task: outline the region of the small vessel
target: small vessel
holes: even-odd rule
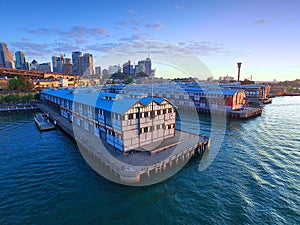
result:
[[[41,113],[37,113],[34,118],[34,120],[36,124],[40,131],[45,131],[52,130],[56,128],[54,124],[51,122],[47,116],[47,115]]]

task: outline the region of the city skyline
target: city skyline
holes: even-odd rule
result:
[[[2,17],[9,17],[8,22],[2,25],[0,41],[7,43],[10,52],[25,51],[27,62],[36,59],[40,62],[49,62],[53,55],[65,54],[69,58],[72,51],[90,52],[94,57],[94,66],[108,67],[98,60],[106,52],[116,47],[137,41],[150,40],[159,40],[176,44],[193,52],[209,69],[215,77],[230,75],[236,77],[237,73],[236,62],[242,61],[241,79],[248,78],[252,75],[254,80],[293,80],[299,78],[299,46],[297,42],[299,22],[297,11],[299,3],[294,0],[284,4],[280,1],[247,2],[225,1],[215,1],[207,2],[193,1],[183,2],[179,1],[149,2],[144,2],[137,4],[133,1],[123,2],[111,2],[104,4],[93,1],[86,5],[74,0],[72,4],[65,2],[58,4],[54,1],[48,2],[33,2],[29,5],[18,4],[18,1],[13,4],[1,1],[0,6],[4,9]],[[157,71],[157,76],[164,76],[165,71],[155,64],[155,58],[150,50],[146,54],[140,54],[140,59],[146,58],[148,53],[153,60],[153,64]],[[20,22],[16,15],[23,15],[25,11],[30,15]],[[134,58],[128,57],[129,60],[138,61]],[[124,63],[116,61],[115,64]]]

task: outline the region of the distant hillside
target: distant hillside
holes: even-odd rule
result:
[[[277,83],[276,86],[282,86],[291,87],[295,87],[300,88],[300,79],[297,79],[293,81],[286,81]]]

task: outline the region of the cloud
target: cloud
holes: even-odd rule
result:
[[[120,26],[127,27],[128,25],[128,23],[123,21],[118,22],[116,24]]]
[[[86,49],[91,51],[106,52],[112,50],[112,49],[117,47],[121,45],[120,43],[110,42],[107,43],[95,44],[87,46],[86,45]]]
[[[36,58],[38,59],[43,58],[46,56],[48,61],[52,60],[48,57],[52,55],[64,54],[68,54],[75,50],[79,48],[77,43],[74,41],[63,42],[59,41],[55,41],[51,43],[41,43],[35,42],[25,41],[21,40],[23,41],[9,43],[13,52],[21,50],[25,52],[26,56],[26,58]]]
[[[199,42],[193,41],[188,41],[186,42],[179,42],[178,44],[184,47],[198,55],[205,56],[216,53],[224,53],[229,52],[220,44],[215,43],[206,41]]]
[[[264,24],[269,22],[270,21],[265,19],[261,19],[256,21],[255,20],[254,25],[259,25]]]
[[[23,37],[22,40],[24,42],[29,42],[31,40],[29,38],[25,37]]]
[[[147,37],[151,36],[151,35],[147,33],[142,33],[144,34],[135,34],[129,37],[127,37],[119,39],[119,41],[124,42],[131,42],[145,39]]]
[[[24,29],[26,30],[28,34],[45,35],[53,35],[63,39],[72,39],[77,41],[75,42],[81,43],[85,42],[87,38],[94,37],[102,36],[108,33],[108,30],[104,28],[100,27],[94,27],[78,26],[74,26],[70,28],[65,30],[64,29],[56,28],[44,28]]]
[[[130,19],[131,23],[132,23],[137,26],[141,25],[141,22],[140,22],[134,17]]]
[[[156,30],[159,30],[163,28],[164,27],[164,23],[163,25],[160,21],[158,21],[152,24],[146,23],[145,22],[145,27],[152,28]]]
[[[135,29],[133,30],[141,31],[142,29],[143,28],[137,26],[133,28]]]
[[[132,14],[136,12],[135,11],[130,9],[128,10],[127,11],[128,14]]]
[[[176,5],[175,8],[177,10],[182,10],[183,8],[183,6],[181,5]]]
[[[48,44],[42,43],[35,43],[27,41],[20,41],[18,42],[14,42],[10,43],[11,46],[13,51],[17,51],[21,50],[25,52],[27,56],[33,57],[43,57],[44,55],[53,54],[54,51],[52,50]]]

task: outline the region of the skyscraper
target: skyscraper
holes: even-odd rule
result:
[[[88,53],[86,53],[82,56],[77,58],[78,62],[77,60],[78,65],[79,75],[92,75],[93,73],[93,58],[92,54]]]
[[[65,63],[64,65],[63,63],[63,74],[65,74],[72,75],[73,73],[73,65],[69,63]]]
[[[97,67],[95,67],[95,74],[99,75],[102,74],[101,67],[99,66]]]
[[[95,68],[95,74],[100,76],[99,77],[101,80],[102,78],[102,71],[100,66],[96,67]]]
[[[73,68],[73,75],[79,75],[79,69],[78,60],[81,56],[82,58],[82,52],[78,51],[74,51],[76,52],[72,52],[72,56]]]
[[[63,74],[67,74],[71,75],[73,74],[73,70],[72,59],[70,58],[65,58],[64,64],[63,65],[63,69],[62,67],[63,71],[62,70]]]
[[[37,60],[34,59],[30,64],[30,70],[37,70],[39,64]]]
[[[65,56],[63,55],[59,56],[61,57],[53,56],[52,58],[52,62],[53,72],[59,73],[63,73],[63,66],[65,59],[64,60]]]
[[[109,74],[109,70],[107,69],[103,69],[102,73],[102,77],[108,76]]]
[[[151,66],[152,67],[151,59],[148,57],[146,60],[142,60],[138,62],[138,66],[137,64],[135,68],[135,72],[136,76],[137,74],[144,73],[148,75],[149,76],[151,76],[152,72]]]
[[[153,70],[151,68],[152,64],[151,63],[151,59],[148,57],[145,61],[145,71],[148,76],[152,75],[151,74],[151,70]]]
[[[72,64],[72,59],[70,58],[65,58],[65,64]]]
[[[0,67],[9,68],[14,68],[14,63],[12,55],[9,51],[7,47],[6,43],[0,43]]]
[[[131,63],[129,59],[128,62],[127,62],[123,64],[123,74],[127,76],[130,76],[131,74],[131,70],[130,72],[131,68]]]
[[[26,70],[27,68],[28,70],[26,61],[25,57],[25,53],[22,51],[19,51],[15,52],[16,63],[15,67],[17,68],[15,69],[21,69]]]
[[[51,63],[49,62],[45,63],[38,64],[36,67],[36,70],[43,72],[51,72]]]

